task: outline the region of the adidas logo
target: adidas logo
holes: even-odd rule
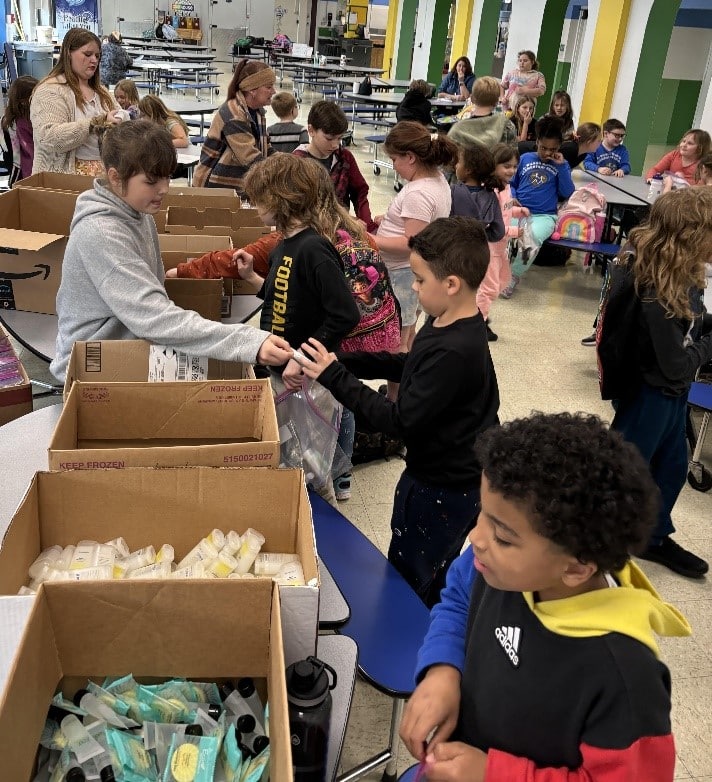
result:
[[[517,667],[519,663],[519,659],[518,654],[521,635],[521,631],[520,627],[502,626],[495,629],[495,635],[500,644],[509,658],[512,664]]]

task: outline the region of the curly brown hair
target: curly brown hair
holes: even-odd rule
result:
[[[524,507],[534,530],[583,562],[595,564],[602,572],[619,571],[631,555],[644,549],[656,521],[660,495],[651,477],[648,465],[634,444],[625,441],[620,434],[609,429],[597,416],[584,413],[534,414],[529,417],[515,420],[489,429],[479,436],[475,446],[475,453],[491,488],[505,498]]]
[[[705,264],[709,259],[712,242],[712,187],[691,187],[663,194],[656,200],[645,223],[630,231],[629,239],[635,250],[635,257],[632,267],[637,293],[645,297],[649,295],[648,290],[661,303],[669,317],[691,319],[695,317],[690,304],[690,291],[692,287],[705,288]]]

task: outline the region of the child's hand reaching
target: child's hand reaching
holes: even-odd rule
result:
[[[449,738],[456,726],[459,712],[461,675],[457,669],[449,665],[442,664],[431,667],[408,701],[400,727],[400,736],[413,756],[420,760],[428,753],[432,753],[435,747]],[[435,731],[427,746],[425,740]]]
[[[486,773],[487,755],[479,749],[461,742],[445,742],[437,745],[426,757],[425,771],[428,782],[483,782]]]
[[[616,177],[622,178],[624,175],[624,171],[621,169],[616,169],[616,170],[612,172],[612,175]]]
[[[611,171],[610,167],[603,166],[598,168],[598,173],[602,174],[607,176],[612,174],[612,169]]]
[[[282,338],[275,335],[269,335],[261,345],[257,355],[257,360],[260,364],[276,366],[280,366],[289,361],[290,361],[293,352],[288,342]]]
[[[257,286],[261,286],[264,280],[254,270],[253,266],[254,260],[253,256],[242,249],[238,249],[233,256],[233,264],[236,266],[239,277],[247,282]]]
[[[287,389],[291,391],[299,390],[302,386],[304,378],[304,373],[300,364],[292,357],[288,362],[282,374],[282,379]]]
[[[308,343],[303,343],[301,347],[303,352],[311,360],[303,361],[301,363],[304,374],[311,379],[316,380],[327,367],[337,359],[334,353],[330,353],[323,344],[314,338],[310,338]]]

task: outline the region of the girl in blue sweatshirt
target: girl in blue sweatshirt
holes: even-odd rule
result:
[[[563,140],[563,128],[560,120],[547,116],[538,121],[536,128],[537,137],[536,151],[523,154],[514,177],[510,184],[512,196],[516,203],[530,210],[530,216],[523,228],[523,248],[512,265],[512,280],[500,295],[504,298],[510,298],[521,279],[534,260],[541,246],[552,235],[556,223],[558,202],[569,198],[575,189],[572,179],[570,167],[559,150]]]

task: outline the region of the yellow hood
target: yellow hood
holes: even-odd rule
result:
[[[618,584],[619,588],[599,589],[569,598],[540,602],[535,602],[533,593],[525,592],[524,597],[530,608],[542,624],[551,632],[572,637],[593,637],[615,632],[627,635],[646,645],[659,657],[659,653],[654,634],[661,636],[686,636],[691,634],[691,628],[684,616],[673,606],[662,601],[656,591],[636,564],[630,561],[623,569],[613,575]]]

